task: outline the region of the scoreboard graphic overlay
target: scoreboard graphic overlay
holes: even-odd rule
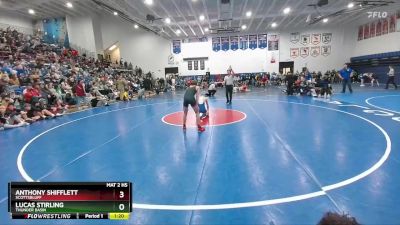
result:
[[[81,182],[77,183],[65,182],[10,182],[8,186],[9,198],[8,212],[10,212],[12,219],[111,219],[120,220],[129,219],[130,212],[132,212],[132,183],[128,182]]]

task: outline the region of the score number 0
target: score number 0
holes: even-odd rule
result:
[[[118,205],[120,206],[118,207],[120,211],[123,211],[125,209],[125,205],[122,203]],[[126,196],[125,195],[123,191],[120,191],[119,194],[119,198],[122,199]]]

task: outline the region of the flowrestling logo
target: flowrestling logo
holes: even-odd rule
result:
[[[369,11],[368,13],[367,11],[368,17],[369,18],[376,19],[374,18],[384,19],[388,17],[388,13],[385,11],[381,12],[377,11]]]

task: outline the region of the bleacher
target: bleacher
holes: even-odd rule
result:
[[[391,52],[375,54],[362,56],[353,57],[349,60],[351,61],[350,66],[358,72],[359,74],[364,73],[372,73],[376,74],[381,82],[385,82],[387,79],[387,74],[389,70],[388,67],[389,65],[393,65],[396,75],[396,82],[398,83],[400,80],[400,51],[394,51],[396,52]]]

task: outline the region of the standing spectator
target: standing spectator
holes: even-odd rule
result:
[[[338,76],[339,74],[340,79],[342,79],[342,93],[345,93],[346,88],[346,84],[348,87],[351,94],[353,91],[351,85],[351,78],[353,70],[350,68],[349,68],[347,64],[344,64],[344,68],[343,69],[339,71]]]
[[[84,81],[82,78],[78,83],[75,88],[75,93],[77,98],[77,102],[79,106],[82,106],[82,104],[85,104],[85,100],[86,94]]]
[[[390,83],[392,83],[395,87],[396,90],[397,88],[397,86],[395,82],[395,73],[394,69],[392,65],[389,66],[388,78],[385,89],[388,89]]]
[[[234,80],[233,75],[234,73],[231,67],[232,66],[230,66],[227,71],[227,75],[224,78],[224,83],[226,90],[226,94],[227,104],[231,104],[232,102],[232,98],[233,90]]]

